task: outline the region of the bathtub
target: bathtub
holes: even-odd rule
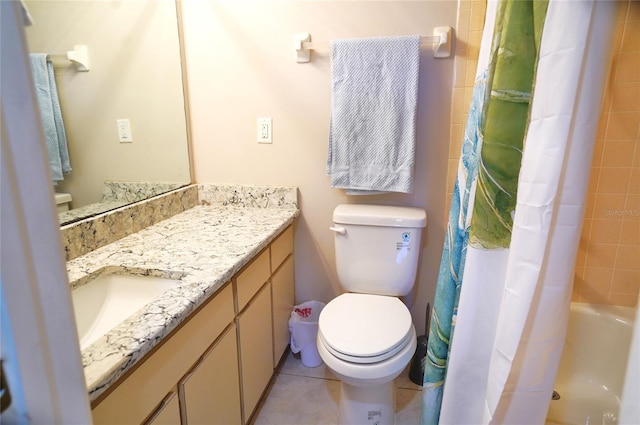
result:
[[[551,401],[547,417],[547,424],[562,424],[583,425],[601,424],[605,425],[618,424],[617,420],[625,373],[632,335],[636,309],[625,307],[571,303],[566,342],[560,363],[555,385],[556,394],[561,398]]]

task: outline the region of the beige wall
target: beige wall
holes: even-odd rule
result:
[[[86,44],[89,48],[91,67],[89,72],[78,72],[64,60],[54,60],[56,76],[68,141],[72,172],[56,187],[56,191],[71,193],[74,207],[100,201],[103,180],[161,181],[166,182],[190,182],[176,12],[174,0],[116,1],[32,1],[26,3],[34,19],[34,25],[26,28],[30,51],[58,55],[72,49],[74,44]],[[134,143],[122,144],[118,141],[116,119],[130,118]]]
[[[573,301],[630,306],[636,305],[640,286],[640,146],[638,142],[640,135],[640,41],[640,3],[626,0],[621,5],[611,72],[601,116],[592,166],[587,204],[577,260],[573,290]],[[451,122],[451,135],[447,184],[447,213],[451,197],[477,62],[485,14],[485,0],[461,1],[458,25],[458,37],[460,41],[455,64],[456,76],[454,83]]]
[[[453,70],[453,59],[433,59],[430,49],[423,49],[420,66],[415,191],[411,195],[396,194],[367,197],[346,196],[344,191],[331,188],[325,174],[330,100],[330,66],[328,56],[328,44],[313,53],[312,62],[300,65],[295,62],[292,37],[295,32],[309,31],[314,41],[326,43],[337,38],[413,34],[430,35],[433,26],[455,26],[457,1],[289,1],[183,0],[185,46],[189,84],[195,178],[198,183],[234,183],[299,186],[302,213],[296,232],[296,300],[329,300],[341,292],[335,275],[333,235],[329,230],[333,210],[338,203],[378,203],[424,207],[428,215],[428,223],[415,295],[407,302],[411,305],[418,331],[423,333],[425,304],[433,298],[443,240],[445,187],[450,122],[449,117]],[[273,145],[256,144],[256,117],[273,117]]]

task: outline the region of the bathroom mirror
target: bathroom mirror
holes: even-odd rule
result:
[[[55,193],[70,194],[72,211],[60,213],[62,225],[167,191],[190,183],[188,148],[178,24],[175,0],[89,0],[85,1],[25,0],[26,5],[33,19],[33,25],[25,28],[30,52],[48,54],[54,71],[67,139],[71,170],[54,188]],[[88,72],[81,72],[66,56],[77,45],[87,45],[90,67]],[[120,142],[118,120],[128,120],[132,142]]]

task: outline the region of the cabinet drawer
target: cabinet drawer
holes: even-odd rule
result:
[[[172,336],[152,354],[93,409],[92,414],[94,424],[140,423],[145,419],[195,363],[209,346],[234,319],[232,285],[228,285],[220,292],[189,320]]]
[[[293,252],[293,227],[289,226],[271,245],[271,270],[275,271],[285,259],[287,256]]]
[[[237,300],[237,312],[242,311],[246,305],[268,279],[270,275],[270,270],[269,249],[266,249],[253,260],[244,270],[240,272],[234,280],[236,286]]]

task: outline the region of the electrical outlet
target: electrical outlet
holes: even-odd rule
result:
[[[128,119],[118,119],[117,124],[119,139],[120,143],[128,143],[132,142],[132,135],[131,131],[130,122]]]
[[[257,118],[257,142],[264,144],[272,144],[272,118]]]

